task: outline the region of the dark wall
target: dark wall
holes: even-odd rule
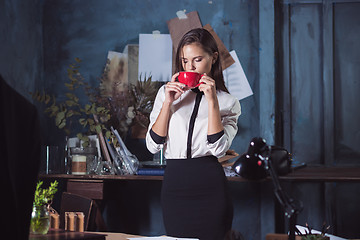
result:
[[[360,84],[360,72],[357,66],[359,62],[360,48],[356,45],[360,40],[360,17],[358,13],[360,9],[360,1],[341,1],[336,0],[322,1],[304,1],[300,0],[290,1],[278,1],[276,18],[278,31],[277,38],[279,60],[278,65],[278,77],[282,90],[277,95],[279,111],[282,121],[281,130],[282,136],[280,142],[292,152],[295,161],[307,163],[311,165],[342,166],[359,166],[359,147],[360,112],[358,108]],[[310,221],[316,226],[320,226],[324,220],[332,226],[333,233],[348,238],[357,238],[360,234],[359,229],[352,223],[358,221],[360,208],[355,206],[359,199],[359,184],[347,183],[318,183],[314,184],[290,184],[291,193],[303,201],[304,209],[299,218],[299,223]]]
[[[43,70],[42,31],[42,3],[40,0],[28,1],[15,0],[15,1],[2,1],[0,3],[0,73],[9,84],[11,86],[28,99],[30,99],[29,91],[40,88],[42,81]]]

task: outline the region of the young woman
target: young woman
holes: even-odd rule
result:
[[[159,89],[150,118],[150,123],[146,138],[147,146],[150,152],[155,153],[163,149],[167,164],[163,181],[161,198],[164,222],[167,235],[177,237],[191,237],[203,240],[222,239],[231,228],[233,214],[232,203],[227,191],[227,181],[222,168],[218,161],[218,157],[224,156],[237,132],[237,120],[241,112],[239,101],[228,93],[224,83],[217,44],[211,34],[206,29],[198,28],[190,31],[184,35],[179,44],[176,55],[176,72],[170,81]],[[194,71],[205,75],[200,80],[199,88],[191,89],[176,80],[180,71]]]

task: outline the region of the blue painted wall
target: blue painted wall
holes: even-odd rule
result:
[[[259,65],[258,46],[258,1],[213,1],[212,5],[205,1],[171,1],[159,0],[155,1],[131,0],[122,1],[45,1],[44,6],[43,30],[44,34],[44,86],[58,96],[62,94],[64,82],[67,81],[66,69],[76,56],[83,60],[81,70],[86,79],[95,87],[98,83],[97,78],[103,70],[107,55],[109,50],[122,52],[127,44],[138,44],[139,33],[150,33],[154,30],[158,30],[162,33],[168,33],[166,21],[176,16],[176,10],[185,9],[189,12],[197,10],[203,25],[210,23],[229,50],[235,49],[237,53],[254,91],[255,95],[241,101],[243,113],[239,120],[239,131],[232,148],[239,152],[247,150],[249,140],[254,136],[259,134],[258,97],[258,69]],[[117,192],[108,199],[104,209],[104,216],[110,231],[130,232],[147,235],[159,235],[164,234],[161,212],[159,201],[160,187],[158,183],[146,183],[148,191],[139,193],[139,189],[144,189],[144,183],[128,183],[116,185]],[[242,232],[249,239],[261,239],[261,231],[254,231],[254,227],[261,230],[260,217],[249,220],[248,214],[258,216],[261,206],[261,184],[233,184],[233,198],[236,203],[235,210],[234,228]],[[246,210],[241,205],[254,205]],[[124,207],[125,203],[134,207]]]
[[[162,33],[169,33],[166,21],[176,17],[176,11],[186,9],[187,12],[198,11],[201,20],[204,25],[209,23],[219,35],[228,49],[236,51],[256,95],[241,101],[243,113],[239,121],[239,132],[233,146],[236,151],[243,152],[252,136],[259,134],[258,119],[258,62],[258,8],[257,1],[213,1],[212,5],[205,1],[168,1],[164,0],[148,1],[138,0],[108,1],[44,1],[43,29],[44,37],[44,87],[49,91],[60,97],[64,89],[64,83],[67,79],[66,69],[76,56],[83,60],[81,71],[85,78],[94,86],[98,85],[98,78],[103,70],[107,55],[109,50],[122,52],[126,44],[138,44],[139,33],[150,33],[154,30],[158,30]]]
[[[11,86],[28,99],[31,100],[28,91],[32,91],[39,88],[42,84],[43,66],[42,35],[42,3],[40,0],[28,1],[8,1],[0,0],[0,73],[9,84]]]

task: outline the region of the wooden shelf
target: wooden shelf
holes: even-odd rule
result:
[[[313,166],[308,166],[310,167],[305,167],[301,169],[295,170],[295,171],[284,176],[279,177],[281,180],[292,181],[308,181],[315,182],[313,181],[334,182],[356,182],[360,181],[360,167],[335,167]]]
[[[158,176],[136,175],[81,175],[61,174],[40,174],[39,177],[41,179],[56,179],[79,180],[94,181],[98,180],[109,181],[125,180],[134,181],[148,180],[155,181],[161,181],[163,180],[163,176]],[[247,180],[241,177],[228,177],[229,182],[230,181],[239,182],[245,182],[249,180]]]
[[[81,175],[61,174],[40,174],[39,177],[42,178],[50,178],[69,179],[90,180],[162,180],[164,176],[155,176],[135,175]]]
[[[338,182],[355,182],[360,181],[360,167],[333,167],[313,166],[309,166],[301,169],[296,170],[284,176],[280,176],[279,179],[282,181],[307,181]],[[40,174],[39,177],[43,179],[48,178],[53,178],[79,180],[102,180],[106,181],[127,180],[133,181],[140,180],[162,181],[164,176],[156,176],[134,175],[80,175],[58,174]],[[250,181],[240,177],[228,177],[228,180],[232,182],[246,182]],[[270,178],[265,179],[260,181],[270,180]]]

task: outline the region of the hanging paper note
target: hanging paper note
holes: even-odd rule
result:
[[[220,56],[220,58],[223,71],[224,70],[228,68],[230,66],[235,62],[234,60],[227,49],[224,44],[221,40],[220,38],[213,29],[210,24],[206,24],[203,28],[207,30],[211,33],[215,40],[217,44]]]
[[[103,89],[102,94],[105,96],[111,96],[115,92],[122,92],[125,90],[128,83],[128,58],[127,54],[111,51],[108,52],[106,68],[107,74],[107,78],[103,79],[101,83],[101,88]]]
[[[197,11],[194,11],[187,14],[186,15],[184,11],[178,11],[177,14],[178,17],[171,19],[167,21],[168,28],[173,42],[174,49],[176,50],[180,41],[184,34],[192,29],[197,28],[201,28],[202,26],[199,16]]]
[[[223,72],[225,83],[231,95],[232,95],[240,100],[247,97],[252,95],[254,93],[253,92],[247,79],[243,69],[235,51],[234,50],[230,52],[230,53],[235,62],[235,63],[223,71]]]
[[[160,81],[165,82],[170,81],[172,74],[172,42],[169,34],[160,34],[139,34],[139,68],[138,75],[140,80],[140,76],[144,77],[144,75],[149,76],[151,75],[153,81]]]

